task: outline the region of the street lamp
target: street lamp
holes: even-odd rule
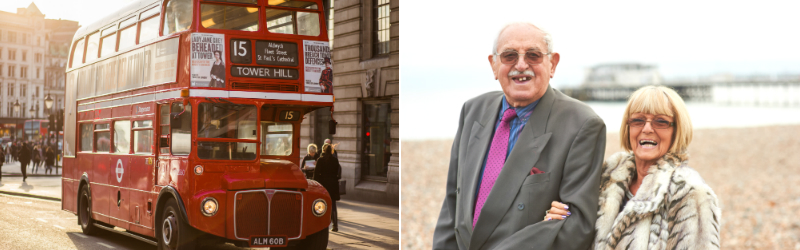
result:
[[[35,118],[36,112],[36,110],[35,110],[33,105],[32,104],[30,109],[29,110],[30,115],[31,113],[32,118]]]
[[[47,110],[50,111],[54,102],[54,101],[49,94],[48,94],[44,101]]]
[[[17,114],[20,110],[20,105],[18,100],[17,99],[13,106],[15,114],[16,112]]]
[[[16,100],[16,101],[13,105],[14,113],[20,114],[20,105],[18,100]],[[19,139],[18,132],[18,125],[19,124],[15,125],[15,129],[14,133],[16,138],[15,140],[17,140]]]

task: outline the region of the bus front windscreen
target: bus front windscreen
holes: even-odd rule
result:
[[[198,108],[198,129],[197,136],[199,140],[197,145],[198,151],[198,157],[202,159],[223,160],[253,160],[256,156],[256,143],[244,141],[206,141],[202,139],[207,138],[229,139],[240,140],[257,140],[257,111],[254,105],[249,105],[222,103],[201,103]]]

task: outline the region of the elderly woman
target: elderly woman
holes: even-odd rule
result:
[[[628,102],[620,131],[621,145],[627,150],[613,155],[604,162],[600,188],[599,207],[594,244],[594,249],[718,249],[720,245],[719,236],[719,219],[721,215],[716,195],[695,170],[687,165],[688,156],[686,150],[692,138],[692,125],[683,100],[674,90],[661,86],[646,86],[634,92]],[[544,220],[565,219],[571,214],[565,205],[554,201]]]
[[[317,145],[312,143],[308,145],[307,150],[307,154],[303,159],[301,163],[302,169],[306,175],[307,179],[313,179],[313,175],[316,164],[316,162],[320,156],[316,153],[317,151]]]

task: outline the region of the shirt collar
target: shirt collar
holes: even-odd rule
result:
[[[540,99],[535,101],[530,104],[523,107],[518,107],[516,108],[510,105],[507,101],[504,95],[503,97],[502,106],[500,114],[501,117],[506,110],[510,108],[514,109],[516,113],[518,118],[524,122],[528,121],[527,120],[530,116],[533,110],[538,103]]]

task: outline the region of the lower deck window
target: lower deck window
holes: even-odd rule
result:
[[[219,160],[254,160],[256,155],[256,143],[228,142],[214,142],[202,141],[197,143],[197,156],[202,159]]]

